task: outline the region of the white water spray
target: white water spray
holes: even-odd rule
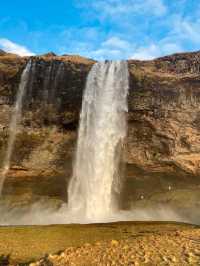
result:
[[[100,221],[108,217],[112,216],[116,208],[113,195],[119,190],[119,165],[121,157],[121,152],[127,128],[125,112],[127,112],[127,97],[129,84],[128,67],[125,61],[119,62],[101,62],[94,65],[88,76],[86,87],[84,94],[81,114],[77,148],[75,162],[73,172],[73,176],[69,185],[68,194],[69,211],[77,213],[81,217],[85,218],[91,221]]]
[[[11,117],[11,121],[9,127],[9,136],[7,149],[5,157],[3,164],[3,169],[0,180],[0,196],[2,193],[3,186],[6,176],[7,172],[9,171],[11,158],[15,142],[17,132],[19,123],[20,123],[21,117],[22,108],[24,93],[25,95],[25,89],[29,80],[29,74],[31,67],[31,62],[30,60],[23,71],[21,78],[17,95],[16,100],[15,106]]]

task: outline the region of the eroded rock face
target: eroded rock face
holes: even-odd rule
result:
[[[194,187],[200,184],[199,172],[200,160],[200,139],[199,128],[200,94],[200,52],[188,54],[179,54],[162,58],[147,62],[129,61],[130,73],[129,115],[128,113],[129,129],[126,150],[126,157],[128,165],[127,170],[127,181],[126,188],[130,191],[129,198],[139,198],[144,195],[144,197],[158,192],[182,188],[187,188]],[[135,186],[138,192],[134,196],[129,188]]]
[[[12,157],[11,170],[5,184],[4,191],[5,195],[16,192],[13,186],[21,188],[16,182],[22,183],[32,179],[29,183],[30,187],[23,188],[24,192],[33,190],[33,194],[42,194],[33,188],[38,183],[32,180],[43,180],[43,190],[51,191],[52,187],[56,187],[52,196],[66,198],[62,191],[65,190],[66,195],[66,180],[71,176],[72,160],[75,147],[80,108],[81,108],[82,93],[84,88],[87,75],[94,61],[74,56],[55,57],[52,53],[47,55],[35,58],[31,58],[32,62],[31,72],[23,103],[21,125],[18,130],[14,151]],[[7,54],[0,57],[0,135],[0,155],[2,164],[7,146],[9,123],[16,96],[21,74],[23,69],[30,58],[23,58],[13,55]],[[56,177],[60,184],[56,184]],[[60,183],[61,177],[63,177]]]
[[[154,192],[168,189],[200,185],[200,92],[200,52],[168,56],[151,61],[129,61],[130,79],[130,88],[128,102],[129,107],[128,120],[128,134],[125,149],[126,175],[124,181],[125,201],[137,199],[143,194],[149,195]],[[94,61],[76,56],[66,56],[58,57],[51,53],[44,56],[31,58],[34,65],[32,77],[27,90],[23,108],[23,116],[22,125],[18,133],[15,149],[12,159],[12,168],[7,179],[4,189],[4,195],[10,193],[13,179],[19,180],[27,177],[40,177],[39,180],[52,179],[48,177],[62,176],[68,180],[71,175],[73,156],[76,143],[77,131],[83,91],[87,75]],[[8,125],[20,78],[21,73],[28,59],[9,54],[1,54],[0,59],[0,149],[1,162],[4,155],[6,146]],[[58,198],[60,186],[54,195]]]

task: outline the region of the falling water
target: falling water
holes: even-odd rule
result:
[[[12,114],[11,121],[9,127],[9,136],[7,149],[3,165],[3,171],[1,175],[0,184],[0,194],[1,196],[3,186],[5,179],[7,173],[10,167],[10,163],[13,150],[17,132],[18,126],[20,122],[21,118],[22,104],[25,91],[25,89],[29,80],[29,74],[31,67],[31,61],[29,61],[24,70],[22,74],[16,99],[16,101],[14,109]]]
[[[117,62],[106,62],[108,61],[95,64],[90,72],[88,76],[86,87],[84,94],[81,114],[77,148],[75,162],[73,172],[73,176],[69,185],[68,196],[69,200],[69,210],[77,213],[83,217],[91,221],[99,221],[107,217],[112,215],[116,208],[113,195],[119,190],[119,165],[121,157],[121,152],[124,139],[126,135],[126,121],[125,112],[127,112],[127,97],[129,80],[127,63],[125,61]]]

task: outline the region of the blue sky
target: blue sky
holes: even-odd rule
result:
[[[125,59],[129,58],[142,59],[149,59],[177,52],[200,50],[200,0],[90,0],[6,0],[1,2],[0,13],[0,48],[12,52],[22,55],[37,54],[41,54],[52,51],[58,54],[77,54],[88,57],[98,59]]]

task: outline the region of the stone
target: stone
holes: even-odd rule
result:
[[[147,204],[146,199],[151,202],[150,196],[154,194],[155,188],[161,192],[157,194],[158,203],[173,200],[174,186],[167,183],[165,189],[157,184],[157,180],[161,180],[164,184],[168,176],[172,182],[184,181],[186,188],[193,183],[195,188],[200,172],[200,140],[199,136],[200,122],[200,52],[171,55],[146,62],[134,60],[129,60],[130,86],[128,101],[129,111],[127,115],[128,123],[128,132],[124,159],[126,167],[125,180],[122,193],[122,207],[130,207],[133,201],[138,200],[137,204],[141,206]],[[15,169],[11,170],[5,184],[4,193],[14,197],[32,190],[29,196],[33,199],[45,192],[45,196],[63,201],[67,198],[65,186],[66,178],[68,183],[72,173],[72,164],[74,151],[76,146],[78,125],[84,87],[88,73],[95,61],[78,56],[59,56],[52,53],[31,58],[35,63],[34,81],[27,92],[24,105],[22,127],[17,139],[12,160]],[[5,53],[0,58],[0,129],[0,156],[1,162],[5,152],[5,145],[8,135],[9,120],[16,95],[21,74],[29,57],[22,57]],[[184,211],[192,209],[192,204],[199,195],[196,188],[192,196],[185,191],[176,193],[176,201],[177,207],[182,207],[185,200]],[[134,191],[138,184],[145,187],[145,193]],[[25,181],[28,187],[20,186]],[[13,190],[12,186],[17,186],[19,190]],[[47,75],[51,68],[51,78]],[[185,201],[186,195],[191,201]],[[154,195],[151,201],[156,202]],[[165,191],[166,198],[162,195]],[[143,199],[139,200],[141,194]]]
[[[116,240],[112,240],[111,243],[111,245],[116,246],[120,245],[118,244],[120,243]]]

